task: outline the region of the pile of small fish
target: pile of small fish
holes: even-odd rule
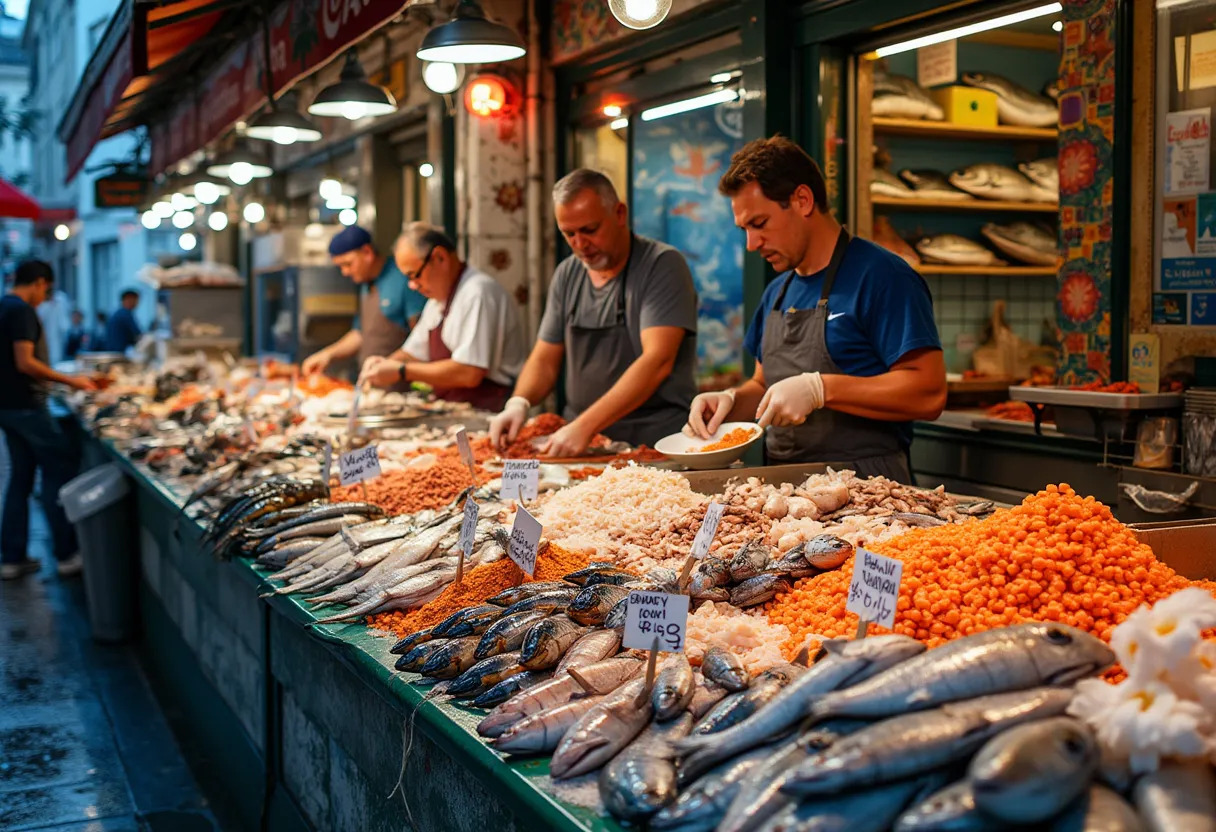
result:
[[[1057,159],[1053,157],[1019,163],[1017,170],[998,164],[982,163],[948,174],[929,169],[902,169],[897,177],[883,167],[875,168],[871,188],[871,194],[906,200],[943,200],[964,202],[971,198],[1032,202],[1057,202],[1059,189]]]
[[[712,649],[697,672],[678,654],[646,669],[641,658],[590,650],[585,665],[560,665],[548,679],[523,664],[535,651],[524,636],[520,653],[499,653],[516,673],[488,688],[502,667],[481,662],[484,669],[456,677],[462,696],[484,688],[476,704],[497,704],[477,727],[495,749],[510,754],[553,754],[548,768],[553,779],[564,780],[595,772],[601,803],[615,818],[679,832],[825,830],[857,832],[1031,828],[1065,830],[1213,829],[1216,819],[1216,779],[1207,764],[1169,766],[1137,781],[1115,778],[1104,783],[1096,741],[1085,724],[1066,715],[1076,681],[1102,672],[1115,661],[1107,645],[1079,629],[1049,623],[1028,623],[969,636],[928,652],[922,643],[896,634],[825,642],[814,665],[785,664],[749,679],[726,652]],[[395,649],[418,650],[426,644],[416,639]],[[591,635],[566,636],[578,645]],[[551,653],[537,667],[553,666]]]
[[[329,485],[319,480],[302,480],[289,476],[276,476],[241,491],[225,501],[211,517],[210,526],[202,544],[212,549],[218,556],[229,557],[243,550],[251,533],[257,528],[256,521],[274,515],[274,520],[286,522],[295,519],[296,509],[315,509],[314,502],[328,499]]]
[[[709,556],[698,561],[691,572],[687,590],[693,601],[728,601],[736,607],[745,608],[767,602],[780,592],[790,591],[792,580],[813,576],[840,566],[853,555],[854,547],[848,541],[825,533],[797,545],[780,555],[759,538],[741,545],[730,558]]]

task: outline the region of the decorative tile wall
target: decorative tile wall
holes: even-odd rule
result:
[[[1006,300],[1005,321],[1018,337],[1033,343],[1054,346],[1057,284],[1050,278],[940,276],[925,277],[933,299],[935,318],[942,343],[948,372],[961,373],[972,368],[972,352],[983,343],[985,328],[991,318],[994,304],[997,300]]]

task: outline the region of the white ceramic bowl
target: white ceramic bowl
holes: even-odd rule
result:
[[[725,468],[743,456],[747,449],[763,436],[764,431],[753,422],[729,422],[724,424],[707,440],[678,433],[667,436],[657,442],[655,448],[673,461],[694,470],[703,470]],[[749,440],[737,446],[709,452],[696,452],[697,449],[718,441],[727,433],[737,427],[751,431],[753,435]]]

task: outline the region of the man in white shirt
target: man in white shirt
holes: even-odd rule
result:
[[[408,224],[396,243],[394,254],[397,265],[409,280],[409,285],[428,299],[417,324],[401,348],[386,357],[369,357],[364,364],[360,378],[383,388],[403,382],[424,382],[432,387],[437,397],[453,401],[465,401],[481,409],[499,410],[508,398],[526,356],[524,335],[513,300],[497,281],[459,260],[454,243],[441,229],[424,223]]]

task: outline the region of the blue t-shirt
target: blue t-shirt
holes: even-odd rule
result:
[[[409,287],[407,278],[400,270],[391,256],[385,258],[385,263],[379,275],[374,282],[378,290],[381,312],[390,320],[407,330],[411,329],[409,319],[419,317],[427,300],[424,296]],[[361,323],[360,317],[356,316],[352,328],[359,331]],[[360,286],[360,299],[368,290],[367,284]]]
[[[852,238],[841,262],[828,302],[826,338],[828,352],[843,374],[868,378],[887,372],[901,357],[914,350],[924,348],[942,349],[934,318],[930,292],[923,278],[898,256],[867,240]],[[745,337],[745,348],[763,364],[762,341],[766,320],[789,273],[785,272],[768,285]],[[782,304],[782,311],[809,309],[818,303],[823,286],[824,270],[809,276],[794,276]],[[910,424],[903,432],[910,443]]]
[[[106,350],[113,352],[123,352],[129,347],[133,346],[138,342],[142,332],[131,310],[121,307],[109,317],[106,326]]]

